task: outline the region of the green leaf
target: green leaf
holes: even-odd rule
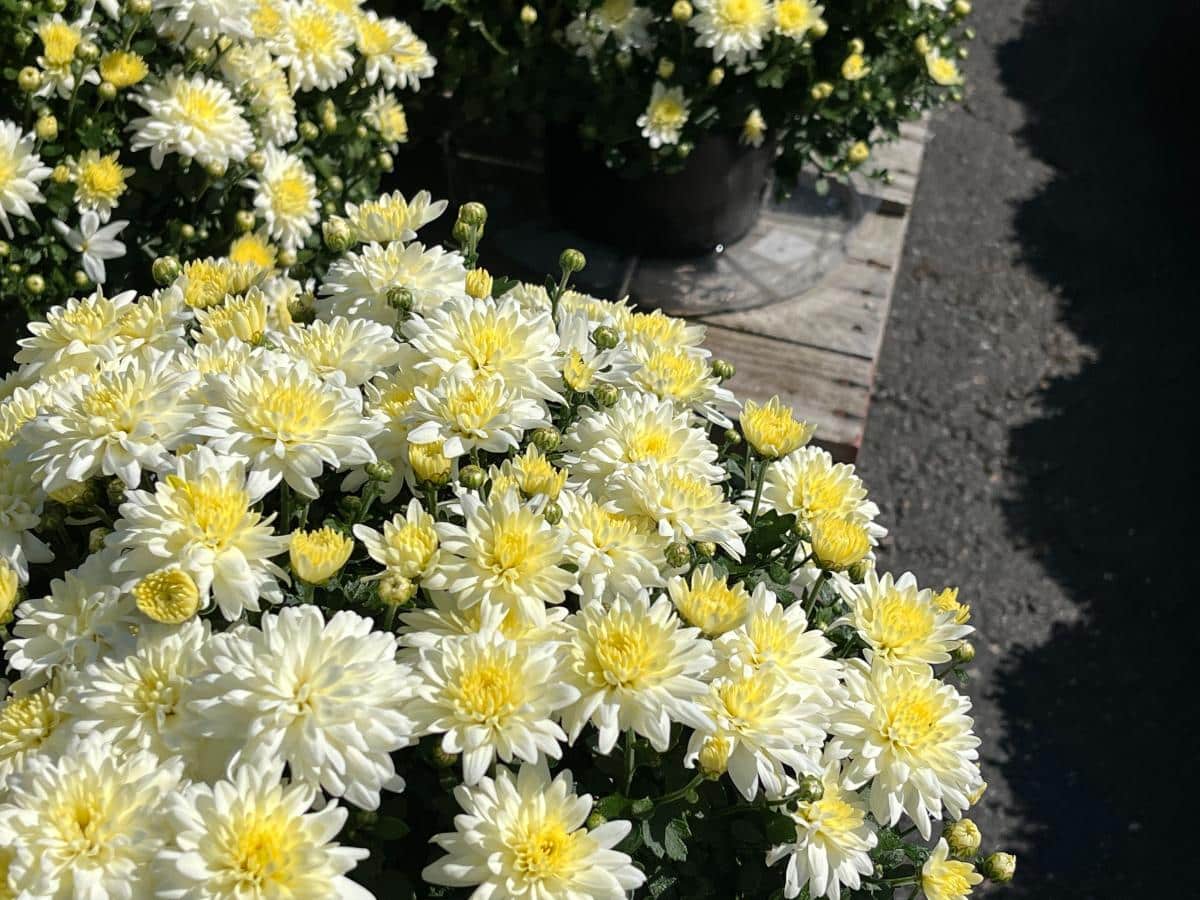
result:
[[[673,860],[680,862],[686,861],[688,854],[687,838],[691,837],[691,830],[685,817],[677,817],[668,823],[664,832],[663,845],[668,856]]]
[[[595,804],[593,811],[610,820],[618,818],[622,815],[625,810],[628,801],[622,794],[613,794],[602,798]]]

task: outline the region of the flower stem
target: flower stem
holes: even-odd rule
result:
[[[828,570],[822,570],[816,580],[811,587],[805,599],[805,615],[807,620],[811,621],[812,616],[820,589],[828,578],[830,574]]]
[[[755,492],[749,520],[750,527],[753,527],[757,517],[765,481],[765,475],[770,462],[768,459],[763,459],[758,470]]]
[[[698,772],[689,783],[682,787],[666,794],[655,801],[655,806],[661,806],[675,801],[684,797],[702,783],[704,779],[704,775]]]
[[[636,766],[635,761],[635,753],[634,746],[635,736],[633,730],[628,730],[625,735],[625,772],[624,793],[627,797],[631,790]]]

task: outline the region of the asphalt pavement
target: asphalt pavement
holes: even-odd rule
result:
[[[1196,897],[1189,835],[1198,727],[1193,671],[1196,637],[1191,559],[1196,353],[1196,206],[1194,73],[1200,22],[1195,1],[1154,2],[979,0],[973,17],[979,34],[965,66],[970,83],[965,106],[937,115],[913,211],[860,465],[893,534],[882,563],[894,571],[913,570],[929,587],[957,584],[974,609],[978,655],[971,685],[989,793],[976,816],[989,846],[1014,849],[1021,857],[1013,898]]]

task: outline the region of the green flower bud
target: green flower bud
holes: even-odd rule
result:
[[[97,91],[100,98],[105,101],[110,102],[117,97],[118,90],[112,82],[107,81],[103,81],[98,87]]]
[[[8,256],[11,251],[11,245],[6,241],[0,240],[0,258],[4,258]]]
[[[968,664],[973,661],[976,655],[976,651],[974,645],[969,641],[964,640],[957,646],[953,652],[953,659],[956,663],[963,664]]]
[[[210,178],[217,179],[223,177],[227,170],[226,164],[220,160],[213,160],[203,166],[206,173]]]
[[[389,463],[383,460],[365,465],[365,472],[370,480],[381,483],[390,481],[395,475],[394,467]]]
[[[483,227],[487,220],[487,212],[486,208],[483,204],[476,201],[470,201],[462,205],[458,212],[458,220],[463,222],[472,227]]]
[[[470,490],[479,490],[483,485],[487,478],[486,472],[480,467],[476,465],[467,465],[460,470],[459,475],[459,480],[462,485]]]
[[[344,495],[338,502],[339,509],[342,514],[349,517],[353,517],[361,509],[363,502],[361,498],[355,495]]]
[[[1015,855],[1004,852],[994,852],[984,859],[981,871],[984,876],[995,883],[1004,884],[1011,882],[1015,874],[1017,859]]]
[[[76,58],[82,62],[91,64],[99,61],[101,54],[101,48],[93,41],[85,39],[76,44],[75,53]]]
[[[148,16],[152,10],[152,0],[128,0],[126,7],[131,14],[138,17]]]
[[[332,175],[326,179],[327,188],[332,192],[339,194],[344,191],[344,182],[342,178],[336,175]]]
[[[23,92],[32,93],[38,90],[42,83],[42,76],[40,70],[32,66],[26,66],[19,71],[18,78],[18,85]]]
[[[170,284],[179,276],[181,269],[179,261],[174,256],[163,256],[155,259],[152,264],[152,276],[157,284],[161,286],[166,286]]]
[[[314,141],[320,134],[318,127],[313,123],[309,121],[302,121],[298,127],[298,131],[301,138],[306,141]]]
[[[35,133],[38,139],[49,142],[55,140],[58,135],[58,123],[56,118],[53,114],[47,113],[37,119],[35,126]]]
[[[111,529],[101,526],[90,530],[88,536],[88,553],[96,553],[103,549],[107,536],[111,533]]]
[[[712,372],[715,377],[722,380],[726,380],[734,377],[736,370],[733,364],[725,360],[717,359],[712,364]]]
[[[53,13],[62,12],[66,7],[66,0],[46,0],[46,6],[49,11]]]
[[[723,82],[725,75],[725,70],[721,67],[714,67],[709,71],[707,78],[708,85],[711,87],[717,87]]]
[[[675,65],[674,61],[666,57],[662,57],[657,64],[657,73],[660,78],[664,80],[669,79],[674,73],[675,69]]]
[[[179,232],[181,238],[186,241],[190,241],[196,237],[196,229],[191,224],[185,223],[180,226]]]
[[[432,754],[433,760],[436,766],[440,768],[450,768],[454,766],[458,758],[457,754],[449,753],[442,749],[440,744],[434,748]]]
[[[550,525],[557,525],[562,519],[563,515],[563,511],[560,505],[556,502],[550,501],[545,506],[543,510],[543,516]]]
[[[620,398],[620,391],[615,385],[603,383],[596,386],[592,393],[598,403],[605,408],[610,408],[616,405]]]
[[[388,289],[386,296],[387,302],[390,307],[404,314],[411,312],[414,306],[414,298],[411,290],[406,287],[400,286],[394,286]]]
[[[586,265],[586,258],[582,252],[576,249],[566,249],[561,254],[559,260],[559,264],[562,271],[569,274],[578,272],[584,269]]]
[[[947,824],[943,831],[943,836],[946,840],[952,855],[961,859],[972,859],[979,851],[982,839],[979,828],[971,819],[964,819]]]
[[[715,555],[717,550],[715,542],[705,541],[703,542],[697,542],[695,546],[698,557],[702,559],[712,559]]]
[[[260,151],[254,151],[247,156],[247,163],[253,171],[262,171],[266,163],[266,157],[264,152]]]
[[[680,568],[688,565],[691,561],[691,553],[687,545],[681,542],[672,542],[665,547],[664,555],[668,565],[672,568]]]
[[[812,803],[822,799],[824,794],[824,787],[822,779],[816,776],[809,774],[800,779],[796,792],[798,801]]]
[[[256,217],[253,211],[247,210],[239,210],[235,216],[235,226],[238,232],[242,233],[246,233],[250,231],[254,228],[256,221]]]
[[[126,487],[122,481],[118,478],[113,478],[106,482],[105,489],[107,499],[110,506],[118,507],[125,501],[126,493]]]
[[[25,280],[24,285],[27,292],[35,296],[41,295],[45,289],[45,283],[44,278],[40,275],[35,273],[28,276]]]
[[[608,350],[616,348],[620,342],[620,337],[616,330],[610,326],[603,325],[596,328],[592,333],[592,340],[596,347],[601,350]]]
[[[809,32],[814,39],[819,39],[825,36],[828,32],[829,27],[826,21],[822,19],[819,19],[810,27]]]
[[[297,255],[294,250],[284,249],[277,254],[277,262],[281,268],[288,268],[296,264],[297,260]]]
[[[360,124],[355,126],[354,133],[356,138],[362,140],[368,138],[369,132],[365,125]]]
[[[72,274],[72,280],[76,287],[81,288],[87,287],[90,282],[89,276],[83,270],[75,270]]]
[[[472,238],[473,230],[471,226],[461,220],[457,220],[452,228],[451,235],[452,239],[460,246],[464,246],[468,244]]]
[[[687,22],[692,18],[694,11],[691,3],[686,0],[678,0],[672,5],[671,12],[672,19],[677,23],[682,24]]]
[[[301,292],[288,301],[288,314],[293,321],[299,324],[308,324],[314,321],[316,317],[315,298],[311,292]]]
[[[376,164],[381,172],[387,173],[392,171],[394,167],[394,159],[391,153],[386,151],[381,151],[376,158]]]
[[[353,235],[349,224],[344,218],[334,217],[323,222],[322,227],[323,240],[327,248],[336,253],[341,253],[347,250],[353,242]]]
[[[865,559],[855,562],[848,570],[846,574],[854,584],[862,584],[865,580],[866,575],[870,568],[869,562]]]
[[[955,15],[960,17],[964,17],[970,14],[972,10],[971,4],[965,0],[955,0],[952,10]]]
[[[545,454],[551,453],[557,449],[561,442],[561,433],[555,428],[551,426],[546,426],[535,429],[531,436],[531,443]]]
[[[742,437],[739,431],[733,427],[724,431],[724,438],[726,442],[732,446],[735,446],[741,442]]]
[[[589,830],[597,828],[607,823],[608,819],[599,812],[594,811],[586,818],[585,825]]]
[[[32,44],[34,39],[32,34],[27,31],[19,31],[13,39],[17,50],[22,52],[28,49]]]

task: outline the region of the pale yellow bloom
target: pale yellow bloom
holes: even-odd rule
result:
[[[971,894],[974,886],[982,882],[983,878],[970,863],[949,859],[949,849],[945,839],[940,839],[921,870],[921,889],[928,900],[962,900]]]
[[[289,544],[289,552],[292,571],[303,581],[316,585],[324,584],[343,568],[353,551],[354,543],[352,539],[328,526],[314,531],[299,530],[292,533]]]
[[[99,66],[101,77],[119,89],[135,85],[142,81],[148,74],[149,70],[144,60],[139,54],[129,51],[117,50],[106,54],[101,60]]]
[[[156,622],[167,624],[179,624],[186,621],[196,614],[201,604],[201,597],[197,584],[188,573],[177,567],[168,567],[147,575],[134,585],[132,592],[139,610]]]
[[[814,559],[818,566],[829,571],[844,571],[866,557],[872,547],[866,527],[855,519],[825,516],[812,521],[810,528],[810,541]]]
[[[795,418],[792,410],[781,403],[778,396],[774,396],[765,405],[760,405],[751,400],[746,401],[740,419],[743,432],[749,444],[763,458],[776,459],[787,455],[807,443],[815,431],[815,426]]]

